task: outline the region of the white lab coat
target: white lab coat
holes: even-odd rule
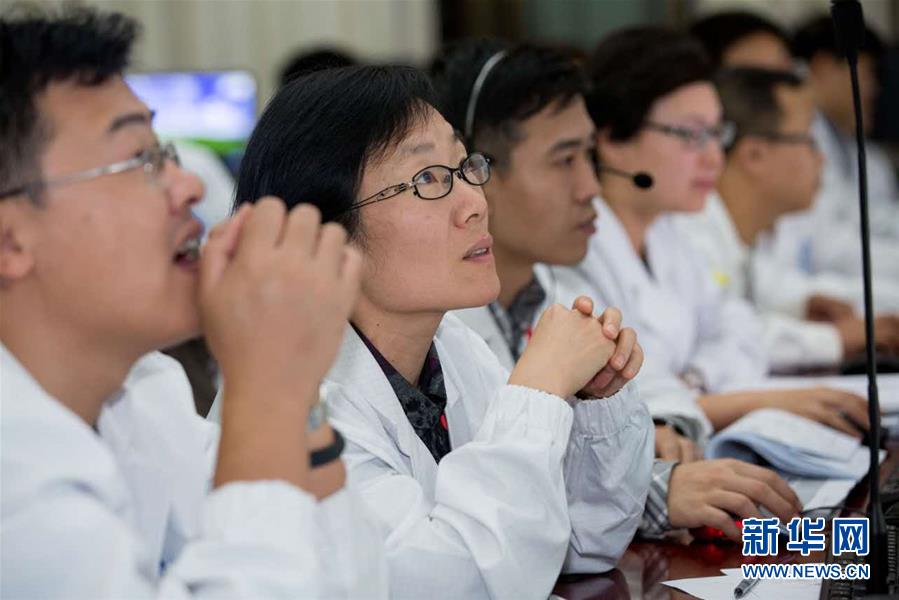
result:
[[[861,275],[860,216],[858,204],[858,171],[855,139],[848,138],[840,133],[819,113],[814,123],[813,134],[825,158],[820,191],[811,211],[814,222],[811,257],[813,272],[837,272],[857,276]],[[866,144],[870,224],[872,236],[872,257],[876,276],[899,280],[899,195],[894,168],[885,153],[875,142],[868,140]]]
[[[775,235],[762,234],[756,244],[752,263],[753,285],[753,297],[759,308],[788,314],[798,318],[804,317],[808,300],[814,293],[839,299],[852,304],[860,314],[863,310],[863,285],[861,276],[850,276],[835,272],[809,272],[805,266],[809,262],[803,257],[808,255],[810,244],[793,243],[793,241],[805,239],[802,229],[813,230],[811,222],[793,221],[794,215],[788,215],[779,219]],[[875,310],[879,312],[899,312],[899,283],[876,275],[873,279],[873,295]]]
[[[764,378],[768,370],[766,354],[762,341],[761,326],[751,306],[742,299],[727,299],[714,283],[704,260],[677,231],[669,215],[659,216],[646,233],[648,269],[634,249],[621,223],[606,203],[598,199],[598,233],[591,238],[587,257],[576,267],[553,267],[552,271],[563,286],[574,290],[568,280],[588,280],[601,297],[601,304],[618,307],[622,311],[625,325],[635,327],[647,358],[673,376],[695,379],[705,391],[716,393],[746,387]]]
[[[861,258],[859,223],[857,163],[854,141],[836,132],[823,116],[818,115],[813,126],[813,134],[824,157],[821,186],[813,206],[807,211],[786,215],[778,220],[772,238],[760,244],[758,290],[762,301],[788,306],[795,311],[798,303],[812,293],[822,293],[853,302],[860,310],[862,305]],[[875,143],[867,142],[871,251],[875,288],[875,306],[878,311],[899,311],[899,192],[891,162]],[[784,282],[775,276],[765,277],[771,263],[777,263],[791,271],[791,281]],[[805,294],[796,298],[803,289]]]
[[[386,543],[393,598],[546,598],[562,569],[585,572],[613,569],[639,524],[648,489],[653,455],[652,425],[644,406],[629,389],[608,400],[576,402],[573,409],[565,400],[533,389],[507,385],[508,374],[480,337],[452,315],[446,315],[434,337],[447,391],[446,413],[453,450],[438,464],[413,430],[384,373],[354,330],[348,328],[339,356],[326,381],[325,394],[334,425],[349,442],[344,455],[353,484],[390,532]]]
[[[219,429],[195,414],[188,382],[177,362],[156,352],[136,362],[121,391],[104,407],[95,430],[44,391],[4,347],[0,345],[2,478],[0,594],[3,598],[184,598],[237,597],[332,598],[387,597],[382,541],[371,522],[366,522],[357,500],[342,490],[319,505],[312,496],[284,482],[270,481],[231,483],[208,493]]]
[[[689,240],[711,266],[713,279],[724,291],[726,296],[753,300],[752,249],[743,242],[725,205],[717,193],[712,193],[707,200],[705,208],[700,213],[675,216],[675,223],[683,238]],[[792,315],[771,310],[760,309],[758,313],[761,321],[765,346],[772,369],[786,370],[797,367],[838,365],[843,357],[842,340],[836,327],[827,323],[819,323],[797,318]]]

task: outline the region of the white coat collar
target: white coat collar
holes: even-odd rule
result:
[[[375,359],[353,327],[347,324],[339,352],[333,365],[326,376],[325,380],[358,393],[377,414],[383,426],[398,448],[405,456],[410,457],[414,454],[414,444],[421,443],[415,434],[388,380]],[[409,427],[402,427],[403,422]]]
[[[52,482],[73,479],[89,489],[111,508],[124,511],[128,503],[128,493],[122,482],[116,461],[97,433],[77,415],[43,389],[40,385],[4,345],[0,344],[0,420],[3,467],[3,495],[5,507],[12,510],[19,499],[26,501]]]
[[[610,206],[601,198],[596,202],[599,214],[598,230],[591,239],[587,258],[581,266],[588,269],[588,278],[600,277],[613,281],[625,289],[625,295],[629,296],[632,292],[630,286],[636,284],[642,286],[650,284],[650,274],[637,253],[633,248],[624,226]],[[647,244],[650,262],[652,262],[652,250],[649,243],[650,232],[647,230]],[[611,277],[602,277],[603,272],[615,274]]]
[[[514,367],[515,361],[499,326],[487,306],[478,307],[454,311],[455,315],[483,339],[496,356],[503,367],[510,370]]]
[[[730,256],[738,257],[740,264],[748,259],[751,249],[742,239],[728,210],[717,191],[713,191],[707,199],[704,211],[710,220],[715,232],[717,232],[719,243],[724,244],[722,250]]]
[[[2,441],[4,502],[33,499],[49,486],[73,483],[88,489],[105,506],[135,528],[153,564],[158,564],[167,541],[177,544],[195,533],[202,501],[208,491],[215,445],[215,426],[202,420],[195,412],[190,388],[183,371],[176,361],[159,353],[151,353],[138,360],[130,371],[121,389],[111,396],[100,413],[96,432],[79,417],[45,391],[5,347],[0,346],[2,384]],[[166,531],[177,531],[181,539],[166,540]],[[178,547],[170,547],[173,555]]]
[[[410,424],[394,391],[377,362],[354,329],[348,325],[337,358],[325,379],[330,384],[346,390],[348,397],[361,402],[374,411],[385,430],[399,451],[410,460],[417,478],[432,473],[436,477],[436,463]],[[447,396],[446,412],[451,441],[454,448],[472,439],[474,431],[473,423],[479,423],[483,415],[468,414],[474,409],[460,400],[470,394],[483,395],[487,385],[477,367],[465,358],[473,344],[483,342],[454,314],[446,314],[438,328],[434,340],[443,373]],[[354,441],[379,456],[380,441],[377,432],[359,431],[353,433]]]
[[[515,367],[515,361],[501,330],[490,310],[487,306],[478,307],[453,311],[451,314],[456,316],[468,327],[478,334],[486,342],[504,368],[510,371]],[[570,306],[575,296],[571,296],[565,286],[570,282],[564,272],[559,277],[550,266],[537,263],[534,267],[534,276],[546,294],[546,298],[543,304],[535,313],[534,324],[538,321],[543,312],[550,304],[557,303]],[[582,293],[597,299],[590,292],[589,286],[584,286],[584,290],[579,289],[578,294]]]

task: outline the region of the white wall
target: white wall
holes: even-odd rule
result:
[[[361,58],[366,60],[423,63],[435,52],[439,28],[437,0],[89,0],[84,3],[129,14],[139,19],[144,27],[141,41],[135,52],[134,69],[153,70],[243,68],[253,71],[260,83],[260,99],[263,103],[275,88],[278,70],[287,56],[299,47],[324,43],[345,47]],[[59,4],[66,0],[43,0],[38,4]],[[1,6],[11,5],[10,0],[0,0]]]

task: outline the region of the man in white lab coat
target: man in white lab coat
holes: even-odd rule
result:
[[[848,243],[856,244],[848,258],[854,265],[849,275],[837,271],[812,269],[812,237],[814,233],[813,212],[831,213],[824,206],[782,217],[776,225],[777,237],[772,237],[773,231],[760,233],[752,258],[753,292],[756,306],[767,312],[784,313],[796,319],[806,319],[810,314],[818,318],[833,319],[859,310],[862,304],[862,285],[855,269],[859,263],[857,202],[851,201],[857,195],[857,178],[832,167],[839,162],[854,173],[854,163],[846,162],[854,150],[854,141],[843,139],[848,148],[835,146],[838,139],[820,114],[815,120],[814,133],[817,145],[826,157],[839,156],[838,162],[825,158],[825,185],[820,189],[830,188],[835,190],[819,201],[829,206],[840,199],[841,211],[850,213],[837,218],[838,235],[844,241],[834,247],[841,248],[847,235],[855,238]],[[717,68],[746,67],[792,70],[794,60],[787,35],[775,24],[757,14],[739,11],[723,11],[699,20],[690,29],[690,33],[701,42]],[[880,147],[869,144],[869,185],[877,199],[896,197],[893,171]],[[822,99],[832,101],[844,113],[851,99],[846,96],[848,75],[828,54],[814,64],[828,86],[836,86],[836,90],[822,94]],[[875,304],[881,311],[899,311],[899,280],[879,277],[875,289]],[[833,47],[832,24],[828,16],[817,23],[814,39],[822,39],[829,49]],[[891,221],[889,204],[874,200],[885,209],[872,223],[873,229],[881,231],[891,223],[899,225],[894,215]],[[867,80],[871,77],[869,57],[863,54],[862,64]],[[820,252],[830,252],[831,231],[818,237],[829,242]],[[847,123],[851,116],[843,113],[842,121]]]
[[[151,126],[152,112],[131,93],[121,76],[138,25],[122,15],[75,9],[55,16],[32,12],[0,21],[0,293],[0,373],[2,488],[0,595],[10,598],[387,597],[381,541],[344,487],[339,439],[314,408],[319,383],[335,354],[358,284],[358,256],[346,249],[340,228],[320,227],[317,212],[307,207],[287,214],[279,199],[267,199],[213,231],[200,259],[197,246],[202,229],[189,210],[204,193],[199,180],[179,167],[173,146],[160,146]],[[154,351],[200,332],[200,322],[229,382],[223,432],[195,415],[187,381],[176,362]]]
[[[752,66],[772,69],[791,70],[794,66],[787,33],[778,25],[755,12],[740,10],[725,10],[715,12],[699,19],[690,25],[689,33],[702,44],[715,69],[732,66]]]
[[[491,216],[490,225],[501,288],[499,299],[488,306],[457,311],[458,316],[481,336],[506,368],[512,368],[527,346],[539,316],[552,303],[570,304],[577,294],[598,297],[588,283],[568,294],[555,285],[551,269],[537,263],[573,265],[585,256],[588,241],[594,234],[595,214],[591,200],[600,192],[593,160],[595,129],[585,106],[582,88],[573,87],[569,96],[539,96],[541,78],[527,72],[526,65],[545,64],[561,71],[566,60],[548,50],[528,47],[509,49],[484,80],[484,93],[470,122],[454,122],[457,128],[467,127],[468,143],[491,154],[498,173],[485,186]],[[773,472],[736,461],[694,461],[701,457],[688,437],[675,434],[675,428],[701,440],[709,427],[687,386],[657,371],[647,362],[639,378],[641,395],[652,402],[663,396],[668,401],[656,414],[656,450],[665,460],[655,460],[652,483],[639,530],[641,536],[656,537],[675,529],[705,525],[718,527],[735,537],[738,532],[725,512],[754,515],[760,502],[787,517],[796,507],[795,495]],[[453,48],[438,59],[436,78],[448,116],[461,119],[468,100],[459,90],[466,90],[470,73],[478,73],[503,46],[494,43],[470,42]],[[631,363],[616,356],[600,376],[608,380],[634,376]],[[536,95],[546,104],[538,109],[529,101]],[[633,335],[633,330],[625,328],[621,335]],[[553,70],[544,67],[543,77]],[[530,114],[521,108],[530,105]]]
[[[726,119],[736,124],[737,136],[726,150],[726,162],[715,193],[710,195],[702,212],[677,216],[676,223],[682,232],[707,259],[716,281],[728,296],[754,300],[753,248],[760,234],[771,229],[778,218],[785,214],[806,209],[811,205],[818,189],[822,158],[810,131],[814,115],[813,99],[800,78],[791,72],[751,68],[736,68],[720,72],[716,81]],[[827,321],[813,321],[759,306],[765,345],[772,368],[786,370],[809,366],[835,366],[865,350],[864,322],[851,311]],[[881,346],[888,351],[899,348],[899,318],[883,314],[876,322],[876,332]],[[822,303],[833,306],[837,301],[815,295],[806,311]]]
[[[783,218],[776,227],[774,239],[763,247],[761,259],[784,262],[794,268],[800,268],[813,277],[829,278],[817,283],[813,279],[810,285],[830,287],[831,295],[837,294],[859,308],[861,295],[861,260],[858,199],[858,183],[854,116],[848,67],[836,44],[831,19],[826,15],[810,21],[798,29],[793,40],[793,53],[808,65],[808,77],[818,110],[813,129],[815,140],[825,159],[820,190],[810,210]],[[899,192],[893,166],[881,148],[869,140],[866,144],[873,271],[875,280],[875,306],[880,310],[899,310]],[[865,33],[865,44],[859,56],[859,75],[864,123],[867,131],[873,120],[875,102],[878,91],[876,69],[883,45],[874,31],[868,28]],[[776,289],[781,283],[773,278],[760,278],[760,292],[773,298],[783,297],[785,291]]]
[[[586,104],[598,131],[596,138],[603,198],[597,204],[602,235],[592,236],[586,258],[575,268],[551,267],[557,282],[565,289],[587,278],[601,294],[603,303],[621,307],[625,322],[637,329],[648,360],[700,393],[696,400],[717,431],[756,408],[776,407],[815,419],[853,435],[858,433],[847,417],[863,425],[867,422],[865,399],[832,389],[796,390],[754,390],[769,370],[761,325],[752,307],[742,298],[725,297],[715,283],[704,260],[676,228],[672,214],[701,211],[724,165],[722,147],[732,138],[733,128],[722,120],[722,111],[708,62],[699,44],[685,35],[660,27],[633,27],[610,35],[596,47],[590,69],[592,85]]]

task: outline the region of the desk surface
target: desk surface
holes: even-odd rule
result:
[[[663,585],[663,581],[695,577],[720,575],[720,569],[738,567],[743,561],[740,544],[723,545],[694,543],[687,545],[671,541],[659,542],[633,542],[621,560],[617,569],[606,575],[564,576],[557,582],[554,592],[567,600],[591,600],[686,599],[694,597]],[[860,509],[867,505],[867,476],[851,492],[846,503],[849,508]],[[893,438],[888,445],[888,457],[881,466],[882,477],[899,467],[899,439]],[[813,554],[802,561],[824,562],[823,554]]]

